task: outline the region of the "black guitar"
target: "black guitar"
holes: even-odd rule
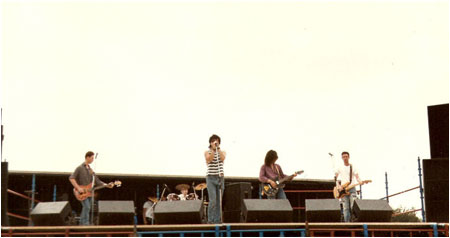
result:
[[[282,179],[279,179],[278,175],[277,178],[273,181],[278,185],[275,187],[271,187],[273,186],[269,183],[262,183],[262,188],[261,195],[267,194],[265,195],[270,196],[275,196],[278,192],[280,188],[284,188],[286,182],[292,180],[295,175],[301,174],[305,171],[302,170],[295,172],[293,175],[287,176]]]

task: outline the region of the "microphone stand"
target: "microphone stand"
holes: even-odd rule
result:
[[[155,209],[153,208],[155,207],[158,202],[160,202],[163,197],[165,192],[167,188],[167,186],[165,185],[163,190],[161,194],[161,196],[157,202],[157,203],[153,203],[152,207],[151,208],[151,209]],[[153,217],[152,221],[152,225],[153,225],[155,221],[155,217]]]
[[[92,172],[92,180],[91,195],[92,195],[91,198],[91,224],[94,225],[94,205],[95,193],[94,189],[95,179],[95,174],[96,173]]]
[[[220,172],[220,165],[217,165],[219,166],[219,205],[220,219],[220,223],[223,223],[223,219],[222,215],[223,217],[222,210],[222,184],[220,180],[221,179]],[[218,148],[216,144],[216,149],[217,159],[219,160],[218,163],[220,164],[220,159],[219,159],[220,155],[218,151]]]

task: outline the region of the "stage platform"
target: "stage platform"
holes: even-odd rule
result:
[[[208,237],[271,236],[345,236],[359,237],[378,236],[398,236],[421,237],[425,236],[436,237],[449,237],[449,223],[225,223],[223,224],[198,224],[176,225],[136,225],[86,226],[52,226],[2,227],[2,237],[23,236],[137,236],[141,237],[152,236],[185,236]]]

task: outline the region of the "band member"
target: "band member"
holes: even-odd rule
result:
[[[282,179],[282,178],[286,177],[281,168],[280,165],[274,163],[277,161],[278,157],[277,152],[273,150],[269,150],[266,155],[264,163],[262,166],[260,170],[259,181],[263,183],[269,183],[272,187],[276,188],[277,186],[276,181],[275,183],[276,178]],[[281,188],[280,188],[276,196],[268,196],[268,199],[287,199],[286,195],[283,189]],[[293,177],[297,177],[297,174],[294,174]]]
[[[157,202],[157,201],[156,197],[152,196],[148,196],[147,198],[148,200],[144,203],[143,208],[143,214],[142,212],[143,220],[145,225],[149,224],[153,224],[154,214],[154,207]]]
[[[94,186],[104,185],[109,188],[111,188],[115,185],[113,183],[107,184],[103,182],[97,177],[93,171],[90,166],[94,159],[94,152],[88,151],[85,155],[85,161],[75,169],[75,171],[70,175],[69,180],[77,191],[80,193],[85,193],[86,189],[81,188],[80,186],[85,186],[91,184],[93,181],[93,177],[95,177],[95,181]],[[90,212],[92,199],[93,198],[89,197],[82,201],[81,200],[82,208],[80,219],[80,225],[90,225]]]
[[[338,166],[335,173],[336,186],[340,192],[343,189],[341,185],[349,182],[349,185],[354,184],[361,183],[358,172],[353,165],[349,163],[350,156],[348,152],[344,151],[341,155],[342,156],[343,164],[340,166]],[[341,198],[343,204],[344,222],[350,222],[351,218],[351,210],[353,207],[354,200],[357,199],[356,188],[349,189],[350,194]]]
[[[185,184],[180,184],[176,186],[176,189],[180,191],[181,193],[180,195],[179,193],[180,200],[187,200],[188,195],[188,191],[190,187],[189,185]]]
[[[221,141],[220,137],[214,134],[209,139],[209,150],[205,151],[204,154],[206,160],[207,168],[207,173],[206,180],[209,200],[208,211],[208,223],[215,223],[213,224],[221,223],[221,195],[223,195],[224,189],[224,171],[223,167],[224,161],[226,157],[226,152],[220,149],[220,145]]]

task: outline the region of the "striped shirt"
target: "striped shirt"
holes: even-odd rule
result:
[[[214,153],[214,159],[208,164],[207,165],[207,175],[224,176],[223,161],[220,160],[220,153]],[[211,150],[208,152],[213,153]]]

